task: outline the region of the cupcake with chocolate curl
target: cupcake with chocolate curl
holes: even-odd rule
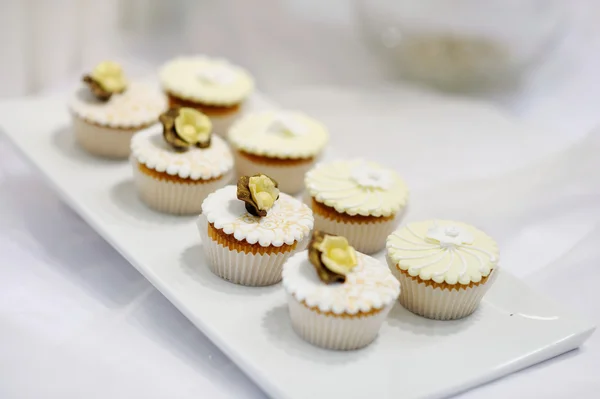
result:
[[[136,134],[131,141],[131,160],[136,188],[142,201],[157,211],[174,214],[200,214],[202,202],[208,194],[228,184],[233,176],[233,157],[227,144],[220,138],[212,135],[212,126],[208,117],[198,111],[188,108],[171,108],[160,116],[161,123]]]
[[[307,251],[300,252],[288,259],[283,269],[283,285],[287,294],[289,310],[293,328],[300,337],[315,345],[329,349],[350,350],[361,348],[371,343],[376,337],[383,322],[392,308],[400,292],[400,284],[388,269],[380,262],[355,250],[345,237],[315,231]]]
[[[198,226],[204,249],[211,271],[222,278],[237,284],[252,286],[263,286],[275,284],[281,280],[281,272],[283,264],[292,254],[305,248],[308,242],[313,225],[312,211],[300,201],[279,191],[277,182],[262,173],[251,176],[241,176],[236,186],[232,185],[224,187],[209,195],[202,204],[202,213],[198,219]]]
[[[88,152],[94,155],[111,158],[127,158],[130,153],[130,142],[133,135],[139,131],[157,122],[159,116],[167,107],[166,98],[158,91],[140,82],[129,82],[119,64],[112,61],[106,61],[97,65],[90,73],[83,76],[82,80],[84,84],[75,93],[68,104],[72,115],[74,136],[78,145]]]

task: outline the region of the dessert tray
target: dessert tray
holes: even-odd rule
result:
[[[413,315],[397,304],[384,324],[376,341],[364,349],[351,352],[335,352],[314,347],[300,339],[292,329],[281,284],[265,288],[244,287],[229,283],[212,274],[206,264],[194,217],[180,217],[158,214],[145,207],[135,195],[129,163],[93,158],[74,145],[64,95],[22,101],[0,106],[0,117],[4,132],[28,160],[35,165],[67,203],[112,245],[169,300],[261,387],[271,396],[288,398],[375,397],[383,398],[444,397],[476,386],[576,348],[593,332],[594,326],[534,292],[519,280],[503,269],[478,310],[471,317],[456,321],[433,321]],[[250,108],[261,109],[270,106],[265,99],[256,94],[251,100]]]

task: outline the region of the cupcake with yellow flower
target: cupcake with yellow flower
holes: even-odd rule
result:
[[[263,286],[275,284],[281,280],[281,271],[284,263],[293,254],[306,248],[313,225],[312,211],[300,201],[284,193],[280,193],[277,182],[264,174],[240,177],[236,186],[232,185],[224,187],[209,195],[202,204],[202,213],[198,219],[198,226],[203,246],[211,271],[220,277],[233,283],[250,286]]]
[[[293,328],[299,336],[310,343],[327,349],[344,350],[358,349],[368,345],[376,338],[383,322],[400,294],[400,284],[387,267],[375,259],[356,251],[348,242],[347,238],[315,231],[307,251],[302,251],[289,258],[283,269],[283,285],[287,295],[289,311]]]
[[[200,214],[202,201],[212,192],[228,184],[233,177],[233,156],[227,144],[219,137],[212,135],[212,126],[208,117],[194,109],[186,108],[172,108],[160,115],[160,123],[138,133],[131,139],[131,161],[136,188],[142,201],[157,211],[173,214]]]
[[[171,106],[187,107],[194,108],[208,115],[213,123],[215,133],[225,136],[229,127],[242,113],[245,102],[254,89],[254,81],[252,77],[246,70],[223,59],[204,56],[182,56],[171,60],[161,67],[160,74],[161,84]]]
[[[73,129],[76,141],[83,149],[94,155],[112,158],[127,158],[130,152],[130,140],[135,133],[156,123],[160,114],[167,108],[166,98],[158,91],[142,83],[128,81],[121,67],[117,62],[106,61],[99,64],[88,74],[83,77],[84,86],[78,89],[70,100],[69,106],[73,121]]]

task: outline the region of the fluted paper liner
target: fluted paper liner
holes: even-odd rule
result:
[[[240,154],[239,151],[234,151],[235,155],[235,159],[238,175],[245,176],[243,175],[251,176],[260,173],[270,176],[279,183],[279,189],[283,192],[290,194],[296,194],[304,189],[304,179],[305,173],[313,167],[315,163],[314,159],[310,162],[295,163],[290,165],[282,165],[258,163]]]
[[[103,157],[124,159],[128,157],[130,153],[130,141],[134,134],[144,127],[143,125],[138,129],[122,129],[114,127],[108,127],[96,125],[88,122],[77,116],[73,116],[73,129],[76,141],[83,149],[92,154]]]
[[[416,314],[430,319],[441,320],[451,320],[460,319],[469,316],[476,310],[484,296],[495,280],[498,273],[497,267],[493,270],[489,278],[484,283],[470,287],[450,290],[423,284],[417,279],[411,278],[400,272],[392,261],[388,257],[388,264],[395,277],[399,280],[402,289],[399,298],[400,304],[408,310]]]
[[[213,125],[213,132],[224,138],[226,138],[230,127],[242,116],[243,112],[243,108],[241,105],[240,108],[236,111],[228,113],[224,115],[208,115]]]
[[[248,286],[266,286],[278,283],[282,278],[281,274],[283,265],[288,258],[296,252],[305,249],[308,242],[308,237],[301,242],[299,242],[295,251],[277,252],[267,254],[239,252],[235,250],[231,250],[208,237],[208,221],[204,215],[200,215],[197,222],[200,235],[202,240],[204,252],[206,256],[210,270],[218,276],[233,283]]]
[[[300,337],[312,344],[326,349],[343,350],[352,350],[364,347],[374,341],[377,336],[382,324],[395,302],[387,306],[379,312],[362,315],[343,315],[337,316],[330,314],[324,314],[307,307],[289,294],[287,296],[290,315],[293,328]]]
[[[182,182],[161,180],[141,172],[137,160],[132,157],[130,161],[132,166],[135,185],[140,199],[149,207],[160,212],[179,215],[183,215],[200,214],[202,202],[211,193],[218,189],[227,185],[231,179],[234,172],[231,171],[217,179],[204,183],[193,184]]]

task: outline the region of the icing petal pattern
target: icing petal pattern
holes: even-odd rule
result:
[[[408,199],[408,191],[404,182],[397,173],[376,163],[362,160],[352,160],[350,161],[337,161],[320,164],[306,174],[305,183],[309,194],[317,201],[334,208],[339,212],[351,215],[374,216],[391,216],[405,207]]]
[[[468,284],[472,282],[478,282],[487,275],[498,265],[499,255],[498,247],[494,240],[481,231],[470,225],[459,222],[441,220],[411,223],[399,229],[390,235],[387,240],[387,248],[389,259],[401,269],[407,271],[412,276],[417,276],[424,280],[432,280],[438,283],[457,284]]]

